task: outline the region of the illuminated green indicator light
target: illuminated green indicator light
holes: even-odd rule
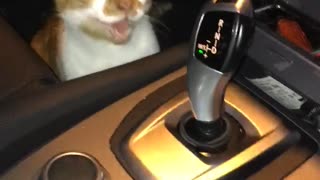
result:
[[[204,54],[204,51],[200,49],[199,51],[198,49],[199,54]]]

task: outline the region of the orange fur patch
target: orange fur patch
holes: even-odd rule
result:
[[[49,19],[45,25],[33,38],[31,42],[31,46],[44,61],[55,71],[56,69],[56,60],[60,53],[60,36],[62,35],[63,29],[63,25],[62,21],[59,17],[55,16],[54,16]]]
[[[79,9],[89,7],[93,2],[93,0],[55,0],[56,8],[58,12],[61,12],[67,9]]]
[[[108,0],[104,7],[104,13],[107,15],[115,15],[119,14],[124,11],[124,10],[128,12],[128,13],[135,14],[137,10],[138,9],[142,7],[142,3],[137,0]],[[56,9],[59,13],[67,9],[79,9],[88,7],[92,4],[94,0],[55,0],[56,5]]]
[[[130,15],[134,15],[138,12],[136,11],[142,7],[142,3],[137,0],[109,0],[105,5],[103,11],[106,15],[116,15],[125,12],[129,13]]]

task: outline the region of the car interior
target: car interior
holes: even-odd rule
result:
[[[172,7],[155,20],[153,24],[162,52],[120,66],[68,81],[62,82],[30,46],[31,39],[39,29],[54,12],[54,0],[1,0],[0,5],[0,180],[45,180],[60,179],[94,180],[159,179],[320,179],[320,95],[320,29],[320,0],[153,0],[152,12],[161,4],[168,3]],[[214,43],[205,39],[214,34]]]

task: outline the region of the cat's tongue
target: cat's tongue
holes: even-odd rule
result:
[[[122,34],[126,34],[128,30],[129,27],[128,22],[127,20],[124,20],[120,21],[116,23],[115,22],[112,26],[114,29],[115,30],[119,33]]]
[[[116,23],[112,24],[114,39],[115,42],[119,43],[123,43],[127,41],[129,36],[129,25],[127,20],[124,20],[120,21]]]

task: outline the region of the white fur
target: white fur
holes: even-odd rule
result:
[[[148,18],[142,18],[137,24],[132,33],[131,38],[128,43],[121,45],[116,45],[108,41],[93,39],[78,29],[76,29],[67,25],[63,36],[61,60],[58,63],[59,75],[62,80],[69,80],[114,67],[131,62],[133,61],[159,52],[159,47],[157,39]]]
[[[64,20],[73,25],[78,25],[83,21],[90,17],[94,17],[102,22],[111,23],[121,20],[125,18],[125,14],[114,16],[106,16],[103,12],[103,10],[104,4],[108,2],[108,0],[94,0],[91,7],[85,8],[86,9],[71,10],[67,10],[60,14],[60,15]],[[138,9],[137,11],[137,15],[133,17],[129,17],[130,20],[138,20],[144,15],[144,11],[142,9]],[[146,0],[140,0],[141,3],[144,4]]]
[[[77,27],[83,21],[90,16],[93,16],[107,22],[115,22],[123,17],[107,17],[102,14],[101,4],[105,0],[96,0],[92,7],[87,9],[72,11],[67,11],[62,14],[61,15],[65,22],[65,27],[62,39],[61,50],[62,52],[60,57],[61,59],[57,61],[58,74],[63,81],[80,77],[114,67],[128,63],[133,61],[156,53],[160,50],[158,42],[152,26],[147,16],[144,16],[142,11],[138,13],[137,17],[132,17],[138,20],[132,32],[130,40],[126,44],[117,45],[106,40],[98,40],[91,37],[86,34]]]

